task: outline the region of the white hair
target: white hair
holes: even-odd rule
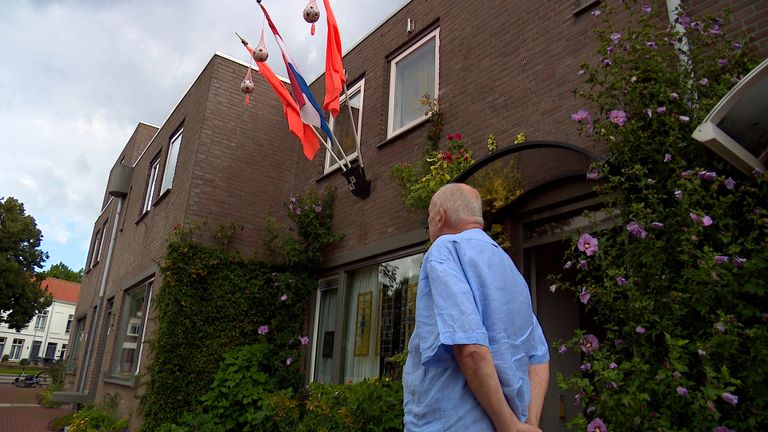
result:
[[[444,209],[449,223],[453,225],[465,223],[476,223],[483,224],[482,207],[482,201],[479,192],[475,189],[465,184],[457,183],[450,183],[441,187],[433,196],[430,205],[435,207]]]

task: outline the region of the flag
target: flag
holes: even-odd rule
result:
[[[287,119],[290,131],[299,138],[302,144],[304,155],[311,161],[319,149],[319,140],[312,127],[304,122],[301,117],[299,109],[295,101],[291,96],[281,80],[273,72],[266,63],[257,63],[259,72],[267,81],[272,87],[281,101],[283,106],[285,115]]]
[[[296,62],[292,59],[282,38],[263,4],[259,3],[269,26],[281,51],[283,60],[284,60],[288,77],[291,85],[292,94],[301,115],[301,119],[306,123],[319,127],[330,138],[333,134],[325,119],[322,111],[318,103],[312,94],[306,82],[299,72]]]
[[[331,8],[329,0],[324,0],[328,27],[327,32],[325,88],[325,97],[323,107],[325,111],[330,111],[333,118],[338,115],[340,105],[339,98],[346,80],[342,59],[342,50],[341,39],[338,26],[334,15]]]

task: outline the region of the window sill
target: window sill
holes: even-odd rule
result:
[[[589,10],[596,6],[600,3],[600,0],[592,0],[575,10],[573,13],[574,16],[578,16],[583,14]]]
[[[427,115],[420,120],[407,127],[402,129],[388,138],[375,146],[379,149],[388,145],[392,142],[397,140],[411,133],[416,130],[420,129],[424,124],[428,122],[429,118]]]
[[[337,172],[341,172],[341,167],[336,163],[335,166],[326,171],[322,174],[314,179],[312,180],[316,183],[318,183],[333,175]],[[349,159],[353,166],[357,164],[353,163],[358,159],[357,154]]]
[[[102,378],[104,382],[112,384],[126,387],[131,388],[135,388],[135,378],[130,379],[126,379],[114,377],[109,376],[109,377]]]

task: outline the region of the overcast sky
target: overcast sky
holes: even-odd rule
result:
[[[216,50],[247,62],[249,56],[233,33],[238,32],[256,46],[264,20],[255,0],[196,0],[174,1],[144,0],[9,0],[0,5],[0,38],[3,42],[0,70],[0,197],[12,196],[24,203],[28,214],[34,217],[44,236],[42,249],[50,254],[46,267],[62,261],[76,271],[84,266],[94,222],[99,213],[109,170],[139,121],[160,126]],[[263,0],[293,56],[309,82],[322,73],[325,49],[325,15],[321,16],[314,38],[301,14],[309,0]],[[344,52],[403,5],[408,0],[330,0],[341,30]],[[286,76],[273,39],[266,28],[265,36],[273,69]]]

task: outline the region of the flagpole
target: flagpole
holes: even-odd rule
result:
[[[347,86],[346,79],[343,86],[346,103],[355,141],[356,147],[357,156],[359,165],[361,168],[364,166],[360,146],[361,148],[360,138],[357,132],[357,127],[354,120]]]
[[[329,146],[327,142],[316,129],[314,125],[310,125],[311,128],[318,138],[320,142],[322,142],[324,146],[332,155],[339,165],[341,167],[342,171],[346,171],[348,169],[344,167],[344,166],[341,161],[338,157],[333,151],[331,146]],[[345,159],[346,161],[346,157],[345,155]]]

